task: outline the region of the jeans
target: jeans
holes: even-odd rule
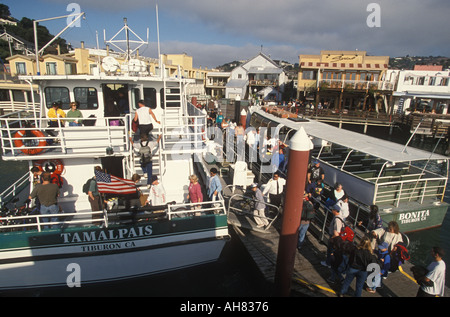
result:
[[[151,161],[145,165],[141,166],[145,174],[146,173],[147,175],[147,185],[149,185],[151,184],[152,168],[152,163]]]
[[[73,122],[69,122],[69,126],[81,126],[81,124],[79,123]]]
[[[58,205],[54,204],[54,205],[47,206],[41,205],[40,208],[40,212],[42,215],[47,214],[56,214],[59,212],[59,208]],[[43,222],[54,222],[58,221],[58,218],[56,217],[52,217],[51,219],[49,218],[41,218],[39,219]],[[45,226],[44,229],[47,229],[48,227],[49,226]]]
[[[382,276],[379,274],[377,274],[373,279],[372,284],[373,282],[373,286],[368,288],[375,290],[377,290],[375,289],[381,286],[381,282]]]
[[[348,263],[349,260],[347,255],[343,255],[342,257],[342,261],[337,267],[333,267],[332,265],[331,271],[331,275],[329,279],[332,281],[341,281],[343,278],[343,273],[345,273],[347,269]]]
[[[342,295],[347,293],[349,287],[354,278],[356,277],[355,297],[361,297],[362,293],[362,290],[368,274],[368,272],[364,270],[364,271],[356,269],[350,267],[347,271],[345,280],[344,281],[342,285],[341,292]]]
[[[297,247],[299,248],[301,247],[303,243],[308,229],[310,224],[309,220],[307,223],[300,224],[299,230],[298,243]]]

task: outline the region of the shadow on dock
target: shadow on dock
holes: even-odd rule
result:
[[[341,282],[332,283],[327,281],[330,276],[330,269],[320,263],[325,260],[327,247],[308,231],[303,245],[301,249],[296,251],[294,270],[291,287],[291,297],[336,297],[341,287]],[[276,265],[281,223],[280,217],[273,226],[265,231],[255,231],[250,229],[250,227],[239,227],[235,225],[231,225],[232,227],[266,280],[273,285],[275,278]],[[362,297],[415,297],[419,288],[412,276],[411,268],[413,265],[407,261],[401,268],[401,270],[389,274],[387,279],[383,279],[381,287],[377,289],[376,293],[370,293],[363,289]],[[348,292],[345,296],[353,296],[355,288],[355,281],[354,279]],[[446,297],[450,293],[446,290]]]

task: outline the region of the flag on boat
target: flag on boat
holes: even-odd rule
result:
[[[132,180],[129,180],[121,178],[108,174],[99,171],[95,171],[95,174],[99,192],[102,193],[121,194],[123,195],[136,193],[137,190],[135,184]]]

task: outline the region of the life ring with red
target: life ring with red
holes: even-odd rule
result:
[[[58,174],[60,175],[64,170],[64,166],[61,160],[57,159],[52,159],[48,160],[42,160],[36,161],[32,164],[37,167],[42,171],[45,172],[49,172],[53,174]]]
[[[15,133],[14,138],[14,143],[15,147],[20,149],[24,153],[30,155],[34,155],[38,154],[44,150],[44,148],[47,144],[44,133],[38,130],[29,131],[29,134],[33,135],[37,140],[32,139],[28,139],[27,132],[24,129]],[[36,141],[38,141],[37,148],[29,149],[23,147],[30,146],[36,146]],[[25,136],[27,139],[24,139]]]

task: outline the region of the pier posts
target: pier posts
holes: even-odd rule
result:
[[[298,230],[300,222],[303,204],[303,195],[306,183],[307,169],[309,158],[309,152],[311,148],[311,142],[302,126],[290,140],[290,146],[287,177],[285,201],[282,224],[279,242],[275,276],[275,283],[274,296],[289,296],[290,292],[292,275],[295,261],[296,249],[298,237]]]

